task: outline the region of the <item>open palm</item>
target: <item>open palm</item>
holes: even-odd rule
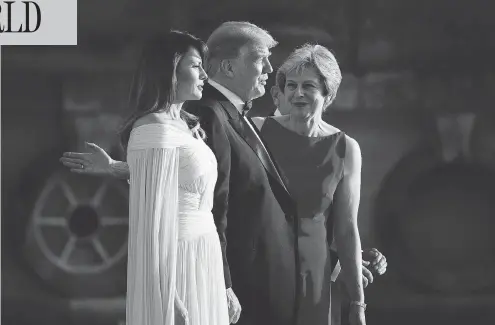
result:
[[[100,147],[93,143],[86,143],[89,152],[64,152],[63,156],[60,159],[63,165],[69,168],[71,172],[93,175],[107,175],[111,173],[111,165],[113,161],[111,157]]]

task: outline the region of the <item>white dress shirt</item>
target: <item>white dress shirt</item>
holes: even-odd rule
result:
[[[242,115],[243,109],[245,104],[243,100],[237,95],[222,85],[209,78],[207,82],[225,96],[236,108],[249,126],[252,130],[260,142],[263,146],[264,149],[266,150],[264,143],[259,137],[257,132],[254,129],[252,125],[248,120],[247,117]]]
[[[234,105],[241,115],[242,115],[243,109],[245,104],[243,100],[237,95],[222,85],[211,79],[208,79],[208,83],[213,87],[216,89],[221,93]]]

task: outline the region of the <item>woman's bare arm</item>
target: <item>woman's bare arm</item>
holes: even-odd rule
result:
[[[342,267],[342,274],[347,285],[351,301],[360,302],[364,303],[364,295],[362,279],[362,265],[361,244],[357,220],[360,198],[361,176],[361,167],[362,161],[360,148],[358,144],[354,139],[347,137],[344,175],[335,193],[335,241]]]

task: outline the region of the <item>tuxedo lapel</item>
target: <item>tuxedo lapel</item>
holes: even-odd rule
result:
[[[249,146],[255,153],[267,172],[280,184],[288,196],[291,197],[290,193],[275,164],[271,157],[270,153],[265,149],[265,145],[261,141],[261,137],[255,133],[256,127],[247,116],[245,120],[236,108],[227,98],[211,85],[205,84],[203,95],[204,99],[206,97],[210,99],[217,100],[225,110],[229,117],[229,122],[233,128]]]
[[[262,139],[260,134],[257,130],[256,126],[248,116],[245,120],[241,118],[241,121],[245,124],[249,123],[251,126],[250,128],[247,124],[244,128],[248,130],[245,140],[251,146],[256,153],[258,157],[265,167],[265,168],[283,187],[286,192],[290,195],[284,180],[281,175],[277,167],[276,162],[270,157],[272,157],[265,145],[261,143]]]
[[[260,136],[256,134],[256,127],[249,117],[243,118],[231,103],[232,108],[236,110],[236,118],[229,119],[229,122],[234,129],[252,149],[255,153],[267,172],[282,186],[287,195],[291,196],[284,181],[279,173],[274,161],[263,143]]]
[[[287,204],[281,204],[286,214],[293,216],[296,212],[294,205],[294,201],[286,185],[286,183],[279,172],[275,161],[271,158],[271,154],[263,143],[261,137],[257,131],[256,127],[250,118],[246,117],[245,120],[238,112],[238,120],[233,119],[229,121],[234,129],[240,134],[243,139],[252,149],[262,164],[268,175],[270,174],[280,190],[276,191],[273,187],[274,194],[278,197],[279,202],[284,202]],[[284,209],[288,207],[288,211]],[[257,132],[258,136],[255,136]],[[252,126],[251,128],[248,123]]]

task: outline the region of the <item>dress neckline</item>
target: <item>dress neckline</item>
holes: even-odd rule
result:
[[[161,122],[156,122],[145,124],[135,127],[131,130],[131,133],[139,129],[148,127],[152,128],[160,126],[165,127],[171,127],[169,126],[175,127],[191,135],[192,136],[193,135],[191,131],[185,122],[181,120],[170,119],[166,119],[163,123]]]
[[[338,135],[342,133],[342,131],[335,132],[335,133],[323,136],[310,137],[308,136],[302,135],[294,131],[289,129],[280,123],[275,119],[272,117],[268,117],[267,120],[272,121],[271,123],[275,124],[280,128],[284,130],[288,133],[293,135],[301,139],[308,139],[308,141],[317,141],[328,138],[331,138]],[[266,124],[266,120],[262,127],[262,130]]]

